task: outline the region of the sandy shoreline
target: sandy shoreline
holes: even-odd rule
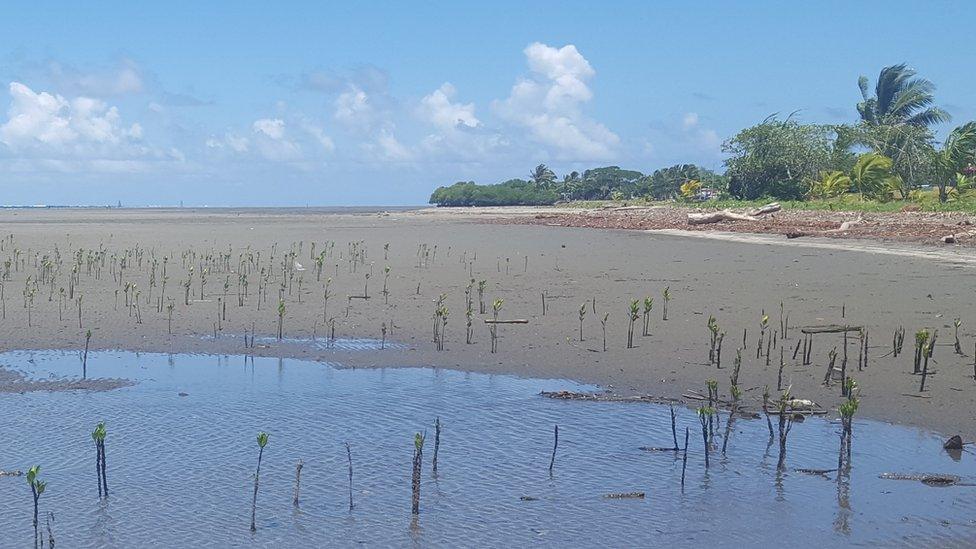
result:
[[[293,249],[304,270],[285,276],[285,336],[304,338],[327,335],[326,319],[334,317],[337,337],[380,337],[382,322],[393,326],[389,339],[405,343],[406,349],[366,352],[318,350],[306,345],[284,343],[253,349],[254,354],[323,360],[356,367],[428,366],[574,380],[598,384],[617,393],[679,398],[689,390],[703,391],[705,379],[717,379],[723,396],[728,392],[729,369],[707,365],[707,317],[713,314],[727,334],[722,364],[730,366],[744,328],[748,333],[740,381],[747,403],[755,405],[765,383],[775,388],[779,351],[774,351],[770,366],[754,356],[762,310],[770,316],[770,331],[779,326],[779,303],[784,302],[792,326],[784,376],[796,395],[833,409],[839,401],[839,386],[821,387],[828,351],[841,340],[822,335],[815,343],[812,365],[802,367],[789,358],[800,326],[840,322],[867,326],[870,334],[870,364],[864,372],[852,372],[863,389],[861,415],[976,438],[976,383],[972,379],[976,261],[968,249],[804,239],[791,246],[743,236],[696,238],[670,233],[487,223],[508,213],[417,211],[357,214],[291,210],[0,210],[0,261],[12,260],[8,279],[3,281],[5,317],[0,323],[4,349],[83,348],[85,330],[92,329],[92,348],[164,352],[244,353],[239,335],[253,326],[259,336],[273,336],[277,329],[277,302],[285,253]],[[464,290],[471,277],[486,281],[485,300],[505,299],[500,317],[527,319],[529,324],[500,327],[499,353],[489,353],[489,334],[474,294],[474,343],[465,345]],[[911,374],[913,332],[923,327],[940,330],[934,369],[923,395],[918,397],[918,377]],[[637,348],[625,349],[628,302],[654,296],[649,337],[635,336]],[[149,293],[152,258],[160,265],[167,256],[166,303],[173,303],[173,335],[167,334],[167,311],[156,312],[159,283]],[[438,352],[431,341],[433,302],[442,293],[449,311],[445,351]],[[65,300],[59,316],[59,296],[80,256],[75,292],[83,296],[81,329],[78,325],[76,300]],[[238,307],[237,287],[241,257],[250,257],[249,297]],[[905,355],[889,358],[892,331],[900,325],[906,328]],[[139,311],[124,306],[124,283],[134,283],[139,294]],[[224,337],[210,340],[217,317],[217,299],[227,304],[227,320],[220,320]],[[953,318],[962,318],[960,336],[966,357],[953,354]],[[37,282],[28,328],[24,294],[28,277]],[[318,281],[311,246],[317,253],[334,241]],[[89,272],[90,254],[104,251],[99,279]],[[668,322],[661,319],[662,290],[671,288]],[[270,273],[263,301],[257,298],[261,267]],[[121,285],[109,266],[127,255]],[[183,284],[193,264],[190,306],[185,305]],[[579,308],[587,302],[583,342],[579,341]],[[601,317],[608,312],[606,353],[602,351]],[[386,265],[390,267],[388,304],[381,293]],[[367,256],[352,266],[350,242]],[[201,268],[209,269],[203,299],[199,297]],[[327,311],[323,311],[325,279],[332,277]],[[369,301],[346,297],[361,295],[369,271]],[[542,292],[547,293],[547,315],[541,315]]]

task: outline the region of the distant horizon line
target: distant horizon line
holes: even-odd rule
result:
[[[380,204],[360,205],[257,205],[156,205],[151,204],[139,205],[113,205],[109,204],[97,205],[89,205],[35,204],[31,205],[11,204],[0,204],[0,209],[131,209],[346,209],[360,209],[379,210],[386,209],[407,210],[430,207],[430,204],[397,205]]]

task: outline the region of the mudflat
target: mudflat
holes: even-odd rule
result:
[[[164,352],[233,353],[313,359],[354,367],[426,366],[573,380],[597,384],[616,395],[649,395],[700,404],[691,395],[705,392],[705,380],[716,379],[725,398],[736,348],[742,348],[741,386],[746,404],[758,409],[764,385],[775,398],[781,351],[785,359],[782,380],[796,398],[813,400],[834,415],[841,398],[839,381],[823,385],[831,349],[844,354],[841,334],[816,334],[808,366],[792,356],[803,327],[836,324],[865,327],[869,335],[868,364],[858,372],[858,335],[849,336],[847,373],[861,386],[860,415],[974,438],[976,319],[976,259],[964,249],[954,254],[932,254],[930,249],[821,239],[703,238],[665,232],[502,224],[478,212],[376,211],[185,209],[0,210],[0,269],[3,273],[2,349],[84,349],[87,330],[91,330],[90,348]],[[939,330],[924,390],[913,371],[914,333],[920,329]],[[367,352],[325,348],[295,340],[338,338],[382,338],[384,323],[389,348]],[[721,369],[709,363],[709,315],[724,333]],[[441,294],[448,314],[442,351],[433,343],[434,307]],[[491,353],[491,302],[504,300],[497,318],[527,323],[497,325],[497,352]],[[632,300],[642,300],[631,349],[626,347]],[[472,343],[466,343],[466,288],[472,281]],[[756,358],[763,314],[769,318],[763,341],[775,336],[776,344]],[[906,333],[902,355],[892,357],[892,333],[902,326]],[[646,337],[643,333],[643,299],[654,298]],[[780,330],[780,303],[789,326],[785,340]],[[258,345],[244,349],[244,333],[257,335]],[[667,320],[663,320],[664,288],[671,289]],[[279,298],[285,303],[280,325],[285,340],[278,342]],[[98,377],[98,364],[88,363],[89,377]],[[961,351],[954,350],[956,317]],[[241,285],[241,273],[247,274],[246,296]],[[602,320],[607,312],[605,352]],[[478,280],[485,288],[479,300]]]

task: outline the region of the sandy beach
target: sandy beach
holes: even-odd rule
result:
[[[975,438],[976,392],[973,361],[976,264],[967,250],[933,254],[933,247],[813,238],[791,241],[746,236],[697,238],[678,233],[498,223],[506,215],[451,211],[330,212],[311,209],[263,210],[32,210],[0,210],[1,257],[4,262],[2,349],[82,349],[90,328],[92,349],[243,354],[314,359],[354,367],[424,366],[577,380],[598,385],[616,394],[677,398],[703,390],[706,379],[718,379],[721,394],[727,395],[732,359],[747,329],[740,381],[748,406],[758,408],[764,384],[774,393],[781,346],[785,347],[784,385],[791,385],[794,396],[812,400],[836,413],[841,387],[822,385],[830,349],[843,345],[839,334],[816,337],[809,366],[791,358],[803,326],[838,324],[864,326],[871,336],[867,369],[857,372],[858,339],[851,336],[849,372],[862,388],[860,415]],[[336,338],[380,338],[385,322],[388,340],[404,346],[375,352],[324,350],[299,342],[274,342],[245,350],[242,335],[253,328],[258,337],[276,337],[279,291],[286,305],[281,329],[286,338],[327,338],[333,317]],[[939,333],[924,393],[912,371],[914,332],[922,328]],[[787,341],[779,333],[769,361],[755,356],[762,314],[770,316],[766,337],[779,330],[780,302],[790,319]],[[634,348],[626,348],[629,302],[653,296],[648,337],[637,320]],[[474,283],[473,343],[465,343],[465,288],[472,278],[485,281],[486,315],[478,314],[479,298]],[[435,301],[442,293],[449,313],[443,352],[431,340]],[[722,370],[708,363],[710,314],[725,333]],[[524,319],[528,323],[498,326],[498,353],[490,353],[490,302],[503,298],[499,319]],[[902,356],[890,357],[893,330],[902,326],[907,333]],[[248,291],[240,307],[238,286],[243,263],[248,274]],[[962,320],[959,335],[964,356],[954,354],[953,319]],[[667,322],[663,320],[663,289],[671,288]],[[164,261],[167,279],[162,310],[158,311]],[[606,312],[607,348],[604,352],[601,320]],[[326,251],[320,276],[313,258]],[[382,293],[385,267],[390,267],[386,296]],[[172,306],[172,335],[168,331],[168,304]],[[98,364],[89,364],[89,376],[98,376]],[[579,309],[585,304],[581,342]],[[190,299],[186,306],[184,283],[189,280]],[[201,292],[200,270],[207,275]]]

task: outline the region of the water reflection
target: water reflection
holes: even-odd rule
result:
[[[538,396],[539,390],[592,390],[574,383],[423,369],[344,370],[318,363],[255,357],[133,354],[89,353],[89,376],[134,378],[138,385],[108,392],[0,394],[0,436],[5,442],[0,469],[22,468],[39,462],[48,485],[41,512],[55,511],[54,534],[61,547],[134,546],[323,546],[337,543],[404,546],[645,545],[778,545],[787,531],[795,547],[858,544],[947,545],[976,541],[970,518],[976,510],[976,487],[932,488],[921,483],[879,479],[881,472],[940,472],[973,479],[972,455],[946,455],[937,435],[868,421],[855,422],[857,448],[839,441],[837,425],[814,418],[791,426],[782,469],[764,418],[736,417],[722,428],[717,415],[702,419],[714,449],[726,446],[726,455],[704,468],[703,427],[693,410],[676,409],[677,432],[688,432],[688,452],[646,452],[640,446],[674,442],[668,407],[625,403],[555,401]],[[430,431],[438,415],[444,424],[436,478],[425,455],[420,516],[410,514],[410,463],[414,432]],[[0,478],[0,516],[6,540],[30,540],[30,497],[22,478]],[[0,353],[0,363],[38,378],[78,375],[73,352]],[[90,428],[103,418],[108,423],[108,476],[114,492],[109,500],[97,500]],[[261,429],[272,433],[262,468],[257,534],[248,533],[254,434]],[[296,460],[303,459],[300,509],[292,505]],[[560,432],[553,477],[548,476],[556,423]],[[646,492],[645,499],[607,499],[605,494]],[[356,469],[351,492],[348,469],[350,459]],[[831,479],[815,471],[829,471],[840,465]],[[859,504],[855,514],[850,503],[856,493]]]

